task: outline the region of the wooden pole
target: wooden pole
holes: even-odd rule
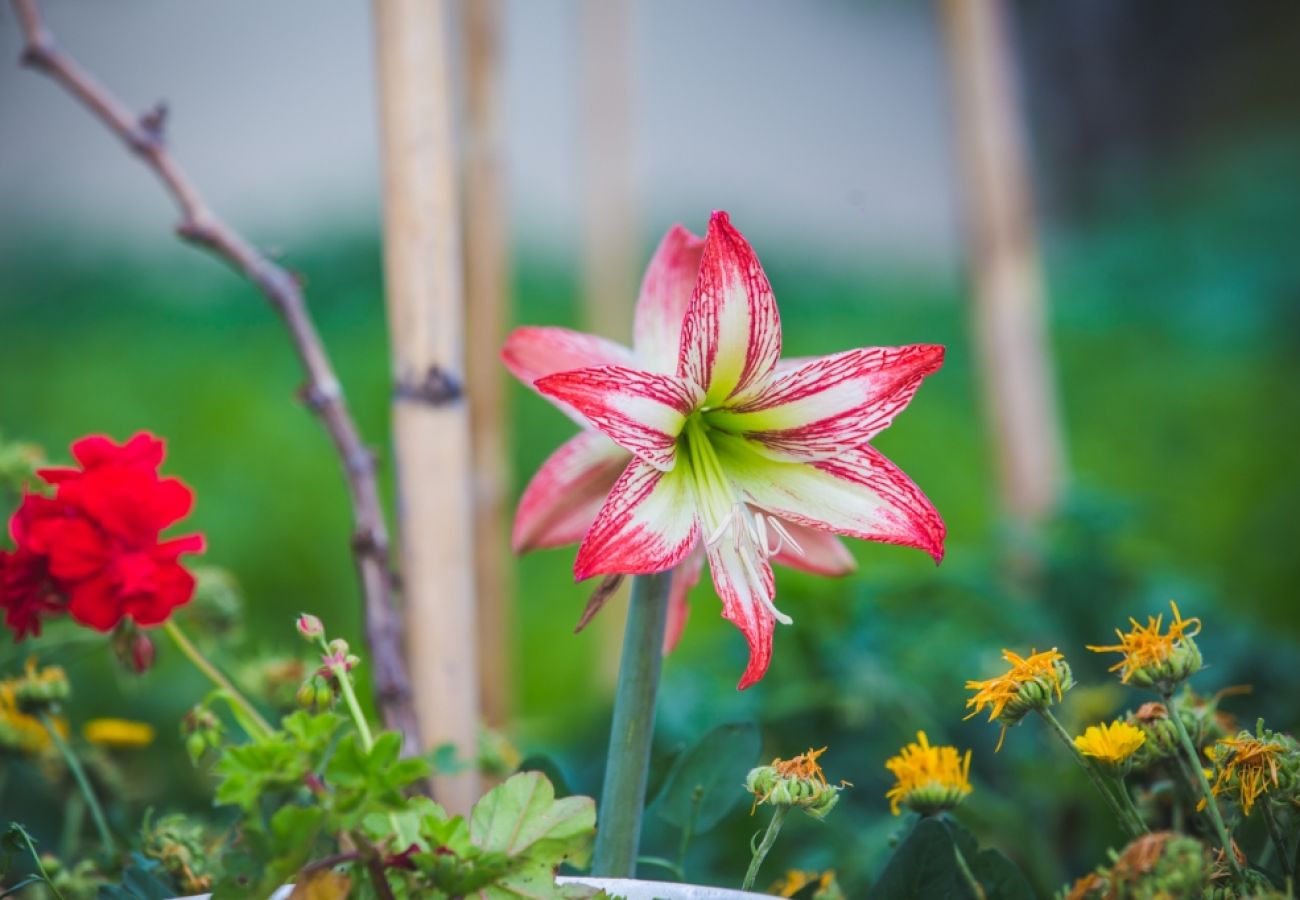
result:
[[[631,12],[628,0],[583,0],[580,10],[582,76],[581,89],[583,219],[582,276],[584,325],[588,331],[622,342],[630,342],[635,300],[638,287],[636,203],[632,174],[632,143],[630,63]],[[603,686],[612,691],[619,672],[619,652],[628,610],[628,584],[624,584],[594,623],[599,651],[599,673]]]
[[[408,649],[417,711],[426,746],[452,743],[462,758],[476,758],[479,695],[473,573],[473,519],[469,413],[463,397],[464,319],[452,99],[448,76],[446,30],[447,0],[374,0],[384,180],[384,262],[395,387],[393,426],[398,475],[398,511]],[[477,774],[472,768],[462,775],[435,780],[437,800],[454,813],[467,813],[480,792]]]
[[[483,716],[490,726],[504,726],[512,713],[514,654],[513,565],[508,552],[508,477],[504,369],[498,356],[508,322],[508,227],[504,210],[498,93],[500,0],[465,0],[462,6],[466,71],[465,212],[466,233],[465,264],[468,311],[468,388],[475,473],[474,492],[475,578],[478,596],[478,643]]]
[[[991,416],[1004,505],[1014,520],[1031,527],[1049,515],[1059,502],[1064,474],[1064,452],[1045,319],[1044,289],[1032,212],[1032,193],[1015,90],[1007,30],[1007,11],[1003,0],[939,0],[948,43],[959,156],[965,191],[969,262],[976,292],[973,319],[979,370],[986,402]]]

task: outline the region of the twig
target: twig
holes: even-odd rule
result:
[[[377,482],[375,458],[361,438],[320,337],[306,307],[301,286],[293,274],[271,261],[214,213],[169,150],[164,138],[166,107],[160,104],[139,118],[72,57],[58,48],[42,19],[36,0],[12,0],[24,37],[23,63],[49,76],[85,106],[159,177],[179,208],[181,219],[175,230],[181,238],[206,249],[256,285],[280,315],[288,329],[306,377],[303,399],[321,420],[342,462],[354,514],[353,551],[363,592],[366,636],[373,662],[377,701],[387,727],[402,731],[407,752],[418,752],[420,740],[407,670],[402,655],[401,628],[394,611],[387,530]]]

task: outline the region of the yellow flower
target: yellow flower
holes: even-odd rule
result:
[[[153,742],[155,735],[153,727],[146,723],[116,718],[98,718],[87,721],[83,727],[83,734],[88,742],[102,747],[131,749],[145,747]]]
[[[1238,737],[1220,739],[1214,747],[1207,750],[1207,755],[1216,763],[1217,775],[1211,790],[1215,796],[1236,786],[1242,812],[1248,817],[1257,799],[1281,784],[1279,760],[1289,749],[1282,739],[1271,734],[1262,738],[1243,731]]]
[[[0,683],[0,749],[11,749],[27,755],[38,755],[46,751],[51,745],[50,737],[42,723],[35,717],[20,711],[16,701],[14,680],[6,680]]]
[[[1122,720],[1118,720],[1108,725],[1105,723],[1089,726],[1082,735],[1075,737],[1074,742],[1077,749],[1083,754],[1113,765],[1118,765],[1126,760],[1146,742],[1146,735],[1140,728]]]
[[[1175,603],[1170,601],[1173,617],[1167,632],[1161,633],[1163,615],[1149,616],[1145,627],[1130,617],[1131,629],[1128,633],[1115,629],[1120,642],[1115,645],[1097,646],[1089,645],[1088,649],[1094,652],[1115,652],[1124,657],[1109,670],[1121,672],[1121,681],[1126,684],[1134,683],[1141,687],[1155,688],[1165,693],[1199,669],[1201,664],[1200,654],[1192,638],[1200,632],[1201,623],[1198,618],[1183,619]]]
[[[843,897],[837,887],[834,870],[828,870],[822,873],[791,869],[769,888],[769,893],[777,897],[791,898],[811,885],[817,885],[812,895],[813,899],[836,897]]]
[[[1006,673],[987,680],[968,680],[965,688],[976,692],[966,703],[966,707],[975,707],[966,718],[970,718],[989,708],[989,721],[1000,721],[1003,727],[997,747],[1000,751],[1007,727],[1019,722],[1030,710],[1050,705],[1053,695],[1058,702],[1073,684],[1069,666],[1056,648],[1042,652],[1032,651],[1028,657],[1023,657],[1007,649],[1002,650],[1003,659],[1012,666]]]
[[[930,744],[925,733],[921,730],[917,735],[917,742],[903,747],[898,755],[889,759],[884,765],[898,781],[886,794],[893,814],[899,815],[901,804],[923,814],[930,814],[955,807],[969,795],[972,789],[969,780],[971,754],[969,750],[962,757],[953,746],[934,747]]]

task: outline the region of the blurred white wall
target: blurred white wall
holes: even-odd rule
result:
[[[727,208],[750,237],[795,242],[814,255],[867,257],[925,266],[952,266],[957,231],[942,60],[928,5],[896,2],[796,4],[777,0],[640,0],[633,5],[632,111],[640,227],[647,241],[673,219],[701,229],[711,208]],[[172,143],[215,207],[262,242],[292,246],[305,230],[377,227],[378,179],[368,3],[354,0],[45,0],[46,14],[59,40],[137,109],[168,100]],[[9,4],[0,5],[0,241],[28,231],[64,227],[81,236],[149,246],[174,218],[168,201],[144,170],[47,79],[17,67],[20,41]],[[564,0],[507,0],[502,95],[512,222],[522,244],[568,251],[580,235],[581,190],[579,6]]]

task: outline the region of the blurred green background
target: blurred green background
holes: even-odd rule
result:
[[[1175,152],[1134,125],[1098,150],[1087,177],[1070,169],[1075,147],[1029,85],[1042,194],[1052,347],[1068,442],[1071,492],[1058,518],[1038,536],[1018,534],[1001,516],[971,346],[968,289],[951,269],[872,259],[829,266],[794,242],[757,244],[782,308],[786,353],[805,356],[872,344],[945,343],[948,362],[877,444],[925,489],[949,524],[948,556],[937,571],[921,553],[891,546],[854,545],[860,572],[835,582],[779,571],[777,595],[796,623],[779,631],[770,675],[743,695],[734,690],[746,650],[703,580],[682,645],[666,662],[658,741],[661,772],[676,751],[722,721],[759,720],[767,758],[827,744],[826,773],[855,784],[828,822],[794,821],[766,869],[837,867],[851,897],[877,873],[900,822],[888,816],[884,759],[923,727],[932,739],[974,748],[975,793],[958,818],[1019,861],[1043,892],[1090,869],[1117,835],[1083,777],[1034,722],[1014,730],[996,756],[997,727],[964,718],[964,681],[996,673],[999,649],[1060,646],[1082,684],[1063,704],[1067,727],[1081,727],[1137,701],[1104,674],[1109,661],[1085,652],[1128,618],[1165,611],[1170,598],[1204,621],[1202,690],[1252,683],[1255,692],[1227,704],[1247,724],[1264,714],[1274,728],[1293,729],[1300,718],[1300,622],[1295,517],[1300,505],[1300,353],[1300,178],[1300,131],[1261,88],[1250,116],[1205,120]],[[190,524],[209,537],[207,562],[235,573],[245,598],[244,626],[215,649],[231,663],[299,652],[291,617],[308,609],[359,643],[357,595],[347,544],[349,516],[340,473],[322,430],[295,398],[300,376],[278,321],[251,288],[201,253],[156,253],[40,229],[11,234],[0,249],[0,433],[44,446],[56,460],[79,435],[150,430],[169,440],[166,472],[188,481],[199,499]],[[571,635],[588,589],[571,583],[571,549],[519,559],[514,661],[518,718],[506,731],[521,751],[552,756],[575,791],[596,792],[608,722],[607,630]],[[0,672],[14,672],[30,650],[69,666],[77,689],[72,720],[112,714],[156,722],[161,736],[150,750],[122,756],[131,809],[204,808],[203,779],[183,760],[175,722],[205,687],[159,640],[161,663],[143,679],[120,673],[100,641],[53,627],[44,641],[0,646]],[[378,235],[327,224],[296,238],[281,260],[305,277],[312,308],[364,433],[387,457],[389,382]],[[516,321],[577,326],[581,303],[575,258],[523,246],[512,264]],[[573,429],[568,420],[521,387],[510,388],[513,491]],[[738,882],[753,829],[737,787],[737,809],[691,849],[689,873],[700,881]],[[55,845],[61,810],[37,780],[9,780],[0,818],[22,817]],[[646,851],[671,856],[676,831],[651,816]],[[1027,555],[1041,564],[1028,582],[1014,573]],[[684,222],[701,231],[707,209],[685,209]],[[1030,39],[1047,27],[1029,15],[1024,26]]]

